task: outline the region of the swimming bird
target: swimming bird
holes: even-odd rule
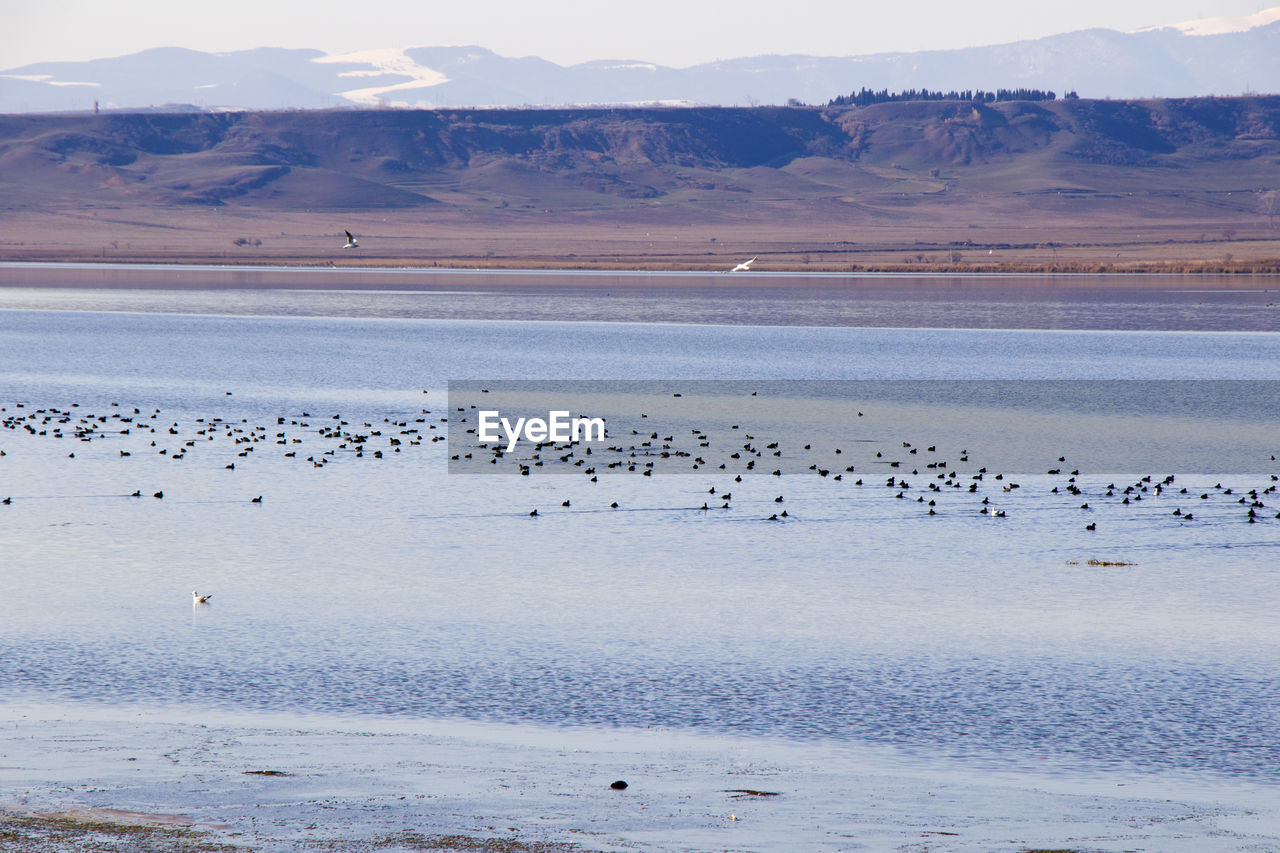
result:
[[[358,248],[359,244],[350,231],[344,230],[347,241],[345,245],[341,248],[347,249],[348,248]]]
[[[750,265],[757,260],[758,256],[750,259],[739,264],[730,270],[730,272],[750,271]]]
[[[208,604],[212,596],[212,594],[201,595],[197,592],[193,591],[193,604]]]

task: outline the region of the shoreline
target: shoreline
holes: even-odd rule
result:
[[[71,253],[61,257],[0,257],[0,265],[49,265],[118,267],[204,267],[232,269],[326,269],[359,271],[399,270],[425,272],[494,271],[492,272],[679,273],[706,275],[730,272],[722,264],[667,261],[644,263],[643,258],[632,262],[581,259],[576,257],[444,258],[429,261],[415,257],[378,256],[338,261],[305,256],[281,256],[268,259],[193,255],[188,256],[138,255],[111,258]],[[866,276],[871,275],[936,276],[959,275],[985,276],[1136,275],[1177,275],[1280,276],[1280,258],[1263,258],[1252,260],[1131,261],[939,263],[794,263],[786,261],[758,261],[750,272],[734,275],[735,279],[774,274],[830,276]]]
[[[250,261],[229,262],[190,258],[179,260],[0,260],[0,288],[71,288],[208,290],[281,289],[317,290],[363,288],[399,291],[575,289],[600,288],[605,281],[610,288],[683,289],[685,285],[716,289],[766,290],[812,289],[929,291],[950,289],[1038,291],[1067,290],[1280,291],[1280,260],[1272,268],[1245,268],[1188,270],[1152,268],[1083,270],[1037,267],[1011,268],[1007,265],[962,265],[950,268],[886,267],[851,271],[805,267],[760,268],[744,273],[729,273],[722,269],[659,265],[650,268],[550,264],[530,260],[524,266],[499,264],[443,266],[370,259],[369,263],[332,264],[294,260],[276,262]]]
[[[1176,853],[1199,853],[1212,838],[1215,850],[1241,850],[1280,836],[1272,788],[1259,782],[1114,768],[1010,767],[863,745],[800,742],[661,729],[560,728],[446,719],[417,720],[136,706],[116,707],[53,700],[10,706],[0,718],[0,746],[6,758],[0,777],[14,794],[0,808],[0,834],[16,819],[36,831],[64,833],[67,852],[115,827],[138,853],[196,850],[274,853],[330,847],[346,850],[455,850],[545,853],[714,849],[815,850],[838,838],[874,849],[895,849],[930,838],[933,850],[963,853],[1014,846],[1021,850],[1094,850],[1113,844],[1118,834],[1134,845]],[[610,790],[615,779],[628,780],[627,790]]]

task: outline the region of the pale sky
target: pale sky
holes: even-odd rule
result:
[[[124,55],[151,47],[174,46],[217,52],[264,46],[316,48],[332,55],[362,49],[419,45],[476,44],[507,56],[538,56],[565,65],[595,59],[633,59],[680,67],[721,59],[772,53],[837,56],[995,44],[1094,27],[1128,30],[1210,17],[1240,17],[1280,4],[1280,0],[1076,0],[1065,2],[1030,0],[898,0],[735,0],[634,0],[625,3],[566,0],[265,0],[0,0],[4,23],[0,31],[0,69],[44,61],[81,60]]]

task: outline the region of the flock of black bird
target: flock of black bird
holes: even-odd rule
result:
[[[429,410],[423,408],[418,416],[395,420],[385,416],[379,424],[365,419],[354,425],[339,414],[318,418],[307,412],[275,417],[273,424],[250,424],[248,418],[198,417],[186,423],[170,419],[158,408],[125,407],[113,402],[101,412],[84,410],[77,402],[65,408],[51,407],[36,408],[21,402],[0,407],[0,428],[14,437],[43,438],[73,442],[66,457],[75,460],[78,447],[83,455],[90,445],[108,445],[120,459],[148,453],[178,461],[228,446],[234,454],[222,467],[235,471],[238,460],[242,465],[271,448],[284,458],[295,459],[320,469],[342,457],[380,459],[386,454],[445,440],[442,419],[431,419]],[[3,435],[0,431],[0,457],[6,456]],[[163,489],[148,493],[156,499],[164,499]],[[249,498],[252,503],[263,503],[262,495]],[[126,496],[143,497],[141,488]],[[7,494],[2,503],[13,504],[12,496]]]
[[[417,415],[350,421],[339,414],[317,417],[306,411],[276,416],[273,423],[250,423],[247,418],[199,417],[183,422],[166,417],[160,409],[110,405],[92,413],[79,405],[36,408],[20,401],[0,408],[0,457],[7,455],[4,446],[19,439],[43,438],[68,442],[68,458],[105,444],[121,458],[148,453],[177,461],[218,448],[227,471],[270,452],[320,469],[340,459],[376,459],[444,441],[451,434],[449,472],[577,473],[598,484],[600,474],[699,473],[713,482],[702,505],[688,508],[702,512],[731,509],[732,488],[746,476],[814,476],[850,486],[878,488],[894,500],[917,504],[925,516],[966,514],[1004,519],[1017,510],[1021,484],[970,459],[967,449],[948,459],[933,446],[859,439],[839,448],[758,436],[754,430],[730,423],[721,428],[653,429],[647,415],[641,414],[631,427],[612,429],[604,442],[542,442],[506,451],[505,446],[476,442],[468,408],[456,407],[446,419],[424,408]],[[1049,494],[1079,499],[1087,530],[1096,530],[1100,512],[1158,498],[1172,499],[1169,520],[1185,525],[1194,524],[1208,508],[1238,507],[1238,520],[1252,524],[1280,517],[1271,501],[1280,477],[1273,472],[1266,487],[1239,488],[1216,483],[1212,488],[1189,489],[1173,475],[1146,475],[1124,484],[1086,485],[1078,468],[1067,471],[1064,455],[1048,466]],[[761,519],[777,523],[793,519],[781,493],[772,499],[775,511]],[[162,500],[163,489],[147,489],[145,493]],[[0,503],[11,505],[14,497],[5,494]],[[139,488],[126,497],[144,497]],[[246,498],[260,505],[263,495]],[[622,509],[615,500],[608,509]]]
[[[807,474],[857,487],[883,488],[893,499],[916,503],[927,517],[950,512],[1005,519],[1014,510],[1021,484],[974,461],[966,448],[949,458],[934,445],[918,446],[906,441],[853,441],[843,446],[816,447],[814,442],[760,436],[736,423],[713,430],[702,426],[654,429],[647,413],[619,428],[611,427],[604,443],[542,441],[507,451],[505,440],[495,444],[477,441],[471,413],[477,405],[450,408],[450,466],[453,471],[477,473],[502,471],[527,476],[543,472],[578,472],[594,483],[602,473],[627,473],[650,477],[655,473],[701,473],[723,483],[708,490],[710,497],[697,510],[730,509],[733,485],[754,474],[779,477]],[[1265,518],[1280,519],[1280,511],[1265,502],[1277,493],[1280,475],[1269,473],[1269,485],[1243,490],[1220,484],[1192,492],[1172,475],[1144,475],[1129,483],[1085,486],[1079,469],[1065,470],[1066,456],[1058,456],[1043,473],[1052,479],[1047,493],[1084,499],[1079,508],[1089,519],[1083,529],[1097,531],[1097,512],[1165,496],[1175,499],[1168,518],[1181,525],[1196,522],[1195,505],[1223,507],[1227,501],[1240,506],[1239,519],[1254,525]],[[764,521],[783,521],[793,517],[784,509],[765,516]],[[779,494],[773,501],[782,505],[786,498]]]

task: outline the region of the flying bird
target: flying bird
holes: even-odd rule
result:
[[[350,231],[344,231],[347,240],[346,244],[342,248],[346,249],[349,248],[358,248],[359,244]]]
[[[756,261],[758,257],[754,257],[749,260],[740,263],[731,270],[731,272],[750,271],[750,265]]]

